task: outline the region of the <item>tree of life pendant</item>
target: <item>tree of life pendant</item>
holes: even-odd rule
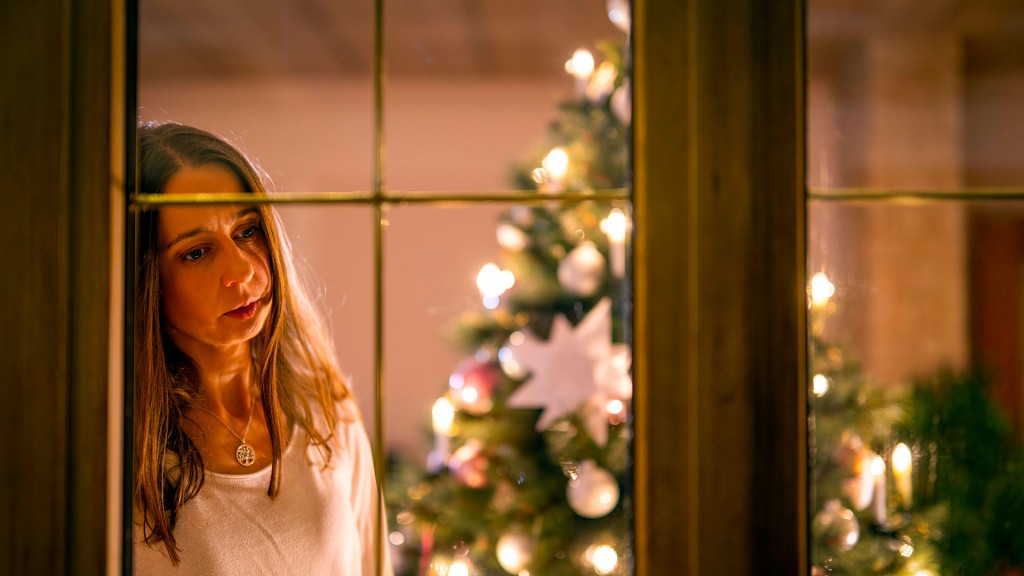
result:
[[[236,458],[240,465],[245,466],[251,466],[255,461],[255,453],[252,447],[244,443],[241,443],[236,450]]]

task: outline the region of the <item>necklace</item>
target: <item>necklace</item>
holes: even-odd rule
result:
[[[255,452],[253,448],[246,443],[245,439],[251,423],[255,398],[253,394],[251,401],[249,411],[249,415],[245,429],[241,437],[226,423],[218,416],[211,411],[195,403],[195,407],[211,415],[217,420],[234,436],[238,439],[240,443],[235,452],[235,456],[240,465],[247,467],[255,463]]]

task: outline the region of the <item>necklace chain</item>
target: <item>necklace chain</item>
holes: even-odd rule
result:
[[[236,458],[242,466],[249,466],[253,464],[255,460],[255,453],[251,447],[247,445],[245,439],[251,424],[255,399],[255,395],[252,395],[249,410],[249,416],[243,434],[240,436],[222,419],[213,412],[195,403],[195,407],[211,415],[223,425],[233,436],[239,440],[240,444],[236,450]]]

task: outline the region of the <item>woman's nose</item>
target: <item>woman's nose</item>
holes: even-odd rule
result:
[[[235,284],[244,284],[251,280],[255,274],[255,270],[248,254],[233,243],[222,252],[225,256],[224,269],[222,276],[222,282],[225,287],[229,287]]]

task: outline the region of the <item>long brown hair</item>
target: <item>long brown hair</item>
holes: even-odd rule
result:
[[[134,501],[146,544],[162,542],[175,566],[179,558],[173,531],[180,508],[200,492],[204,479],[202,455],[181,426],[199,391],[194,364],[167,336],[161,324],[157,231],[159,210],[145,210],[139,214],[135,307]],[[330,337],[296,272],[288,242],[275,211],[266,204],[256,204],[269,253],[272,282],[272,309],[264,328],[250,343],[272,448],[272,471],[267,495],[276,498],[281,482],[281,460],[288,433],[288,421],[295,423],[307,433],[311,442],[330,459],[330,438],[336,426],[335,404],[349,394],[335,359]],[[139,192],[159,193],[178,170],[213,164],[225,166],[236,175],[246,191],[256,195],[267,195],[262,173],[244,154],[221,138],[199,129],[174,123],[147,123],[138,127]],[[316,429],[314,412],[322,413],[328,429]]]

